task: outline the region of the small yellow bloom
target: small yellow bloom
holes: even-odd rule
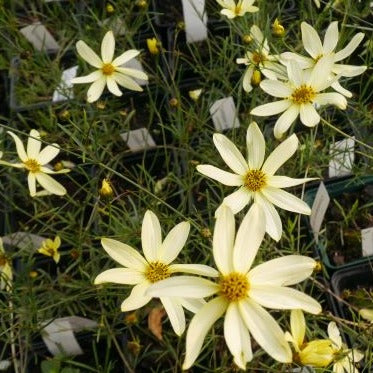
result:
[[[261,76],[261,72],[259,70],[255,69],[251,78],[251,85],[255,87],[259,86],[259,85],[262,80]]]
[[[114,12],[115,10],[112,4],[108,3],[106,6],[106,12],[109,13],[109,14]]]
[[[278,19],[277,17],[272,25],[272,31],[275,36],[279,37],[283,37],[285,34],[285,30],[283,26],[280,23]]]
[[[59,247],[60,247],[61,243],[60,237],[57,235],[54,240],[48,239],[42,242],[42,245],[37,251],[41,254],[52,257],[55,262],[58,263],[60,259],[60,255],[58,251]]]
[[[202,92],[202,89],[195,89],[197,90],[192,90],[188,92],[189,96],[193,101],[197,101],[199,98]]]
[[[111,197],[113,194],[113,189],[112,189],[110,181],[108,179],[104,178],[102,181],[102,185],[100,190],[99,192],[101,196],[106,197]]]
[[[153,37],[154,38],[148,38],[146,39],[147,45],[149,52],[153,55],[158,55],[160,52],[160,48],[161,44],[159,40],[157,38]]]

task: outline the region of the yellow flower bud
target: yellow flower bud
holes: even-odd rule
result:
[[[106,105],[105,102],[101,101],[98,101],[96,104],[96,106],[97,108],[102,110],[105,109]]]
[[[30,271],[29,274],[30,279],[31,278],[35,278],[39,276],[37,275],[39,275],[37,271]]]
[[[101,196],[106,197],[111,197],[113,194],[113,190],[111,186],[110,182],[108,179],[104,178],[102,181],[102,185],[100,190],[99,192]]]
[[[253,74],[251,80],[251,85],[255,87],[259,86],[260,83],[262,79],[261,78],[261,73],[260,71],[255,69],[253,72]]]
[[[320,261],[316,261],[314,268],[314,272],[316,272],[317,273],[322,271],[322,263]]]
[[[109,13],[109,14],[114,12],[115,10],[112,4],[108,3],[106,6],[106,12]]]
[[[159,40],[156,39],[158,38],[152,37],[154,38],[150,38],[146,39],[147,45],[149,52],[153,55],[157,55],[160,53],[160,49],[158,48],[162,45],[161,44]]]
[[[147,8],[148,4],[146,0],[137,0],[136,2],[136,6],[143,9]]]
[[[139,342],[137,340],[133,340],[128,342],[127,345],[128,350],[135,356],[139,354],[141,350],[141,346]]]
[[[249,44],[251,43],[253,39],[251,35],[247,34],[246,34],[242,36],[242,40],[244,44]]]
[[[272,25],[272,31],[275,36],[279,37],[283,37],[285,35],[285,31],[284,27],[280,24],[279,19],[278,21],[277,17]]]
[[[127,325],[132,324],[136,324],[138,321],[137,314],[136,312],[132,312],[127,314],[126,315],[124,320]]]
[[[174,97],[170,99],[169,103],[171,107],[177,107],[179,104],[179,102],[177,98]]]
[[[185,23],[183,21],[179,21],[176,25],[176,28],[180,30],[184,30],[185,28]]]
[[[320,340],[314,340],[310,342],[306,343],[304,348],[302,348],[298,355],[299,362],[303,365],[310,365],[316,367],[326,367],[333,361],[334,357],[334,352],[331,340],[325,339]]]

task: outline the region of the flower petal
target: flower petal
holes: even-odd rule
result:
[[[254,70],[254,67],[251,66],[246,69],[246,70],[243,77],[243,88],[246,93],[247,93],[251,92],[253,88],[251,84],[251,81]]]
[[[30,196],[33,197],[36,195],[36,178],[34,173],[29,172],[28,177],[28,185],[30,193]]]
[[[188,369],[193,365],[199,354],[203,344],[206,334],[212,326],[224,313],[227,307],[227,304],[223,298],[218,297],[205,304],[195,315],[192,319],[187,332],[186,339],[186,354],[182,369],[184,370]]]
[[[292,178],[284,176],[275,176],[273,175],[267,178],[267,184],[270,186],[277,188],[285,188],[294,186],[302,184],[311,181],[319,179],[317,178]]]
[[[103,75],[101,78],[93,82],[89,88],[87,92],[87,101],[90,103],[92,103],[98,100],[102,93],[106,85],[106,79]]]
[[[252,351],[251,347],[250,336],[245,324],[244,324],[238,309],[238,305],[235,303],[230,303],[227,309],[224,321],[224,334],[225,340],[230,351],[234,358],[235,363],[242,369],[245,370],[247,362],[252,361]]]
[[[53,194],[63,196],[61,195],[65,195],[67,191],[66,190],[60,183],[55,180],[50,176],[44,173],[40,172],[39,172],[35,174],[36,179],[44,189]]]
[[[331,86],[334,90],[343,95],[346,97],[351,98],[352,96],[352,92],[349,91],[343,87],[341,85],[338,81],[335,81]]]
[[[250,33],[255,42],[256,46],[257,47],[261,47],[264,41],[264,37],[263,34],[258,26],[254,24],[255,25],[252,25],[250,29]]]
[[[289,100],[282,100],[274,102],[273,102],[262,105],[259,106],[251,110],[250,114],[252,115],[261,116],[270,116],[278,114],[288,109],[292,104],[293,103]]]
[[[217,293],[219,289],[219,285],[209,280],[197,277],[189,276],[184,276],[180,276],[170,277],[164,280],[159,281],[155,283],[150,286],[147,292],[148,295],[154,297],[178,297],[182,296],[186,298],[203,298]]]
[[[143,91],[143,88],[131,78],[128,77],[123,74],[116,72],[114,73],[114,77],[117,83],[125,88],[129,89],[130,90],[141,92]]]
[[[320,105],[334,105],[343,110],[346,109],[347,105],[347,101],[345,97],[339,93],[333,92],[329,92],[331,93],[321,93],[316,96],[314,100],[314,102]]]
[[[187,298],[179,297],[181,298],[177,298],[180,302],[183,307],[191,312],[195,313],[199,311],[203,306],[203,305],[207,303],[201,298],[202,299],[194,298]]]
[[[260,83],[260,87],[267,93],[272,96],[281,98],[285,98],[291,96],[292,92],[292,90],[289,86],[282,82],[275,80],[271,80],[265,79]]]
[[[252,194],[245,186],[241,187],[241,188],[224,198],[221,206],[224,205],[228,206],[232,211],[235,214],[242,210],[250,201],[252,196]],[[214,214],[217,215],[217,212]]]
[[[108,63],[112,62],[114,54],[115,48],[115,42],[114,35],[112,31],[108,31],[105,35],[102,41],[101,46],[101,54],[102,60],[104,63]]]
[[[297,62],[300,69],[308,69],[313,67],[314,66],[314,62],[313,58],[303,56],[296,53],[290,52],[283,52],[285,53],[281,53],[280,58],[281,62],[285,65],[288,65],[290,60],[293,60]],[[302,79],[298,80],[296,85],[297,85],[301,84]],[[294,80],[292,79],[288,79],[292,81]]]
[[[11,135],[15,142],[17,153],[21,161],[24,162],[28,159],[24,146],[21,140],[17,135],[10,131],[7,131],[8,134]]]
[[[142,249],[144,253],[145,257],[148,262],[152,262],[156,261],[160,259],[160,255],[159,255],[162,243],[162,233],[161,226],[157,217],[151,210],[147,210],[145,214],[142,222],[141,233],[141,239]]]
[[[217,277],[219,276],[219,272],[215,269],[209,266],[201,264],[173,264],[169,266],[169,269],[172,274],[173,273],[180,272],[194,274],[204,276],[213,277]]]
[[[116,70],[117,71],[124,75],[126,75],[132,77],[136,79],[144,80],[148,80],[148,75],[144,72],[140,70],[131,68],[119,67],[117,67]]]
[[[72,83],[75,84],[90,83],[95,81],[101,78],[102,76],[103,75],[101,70],[97,70],[85,76],[80,77],[76,77],[71,80]]]
[[[231,209],[224,205],[220,209],[216,216],[216,220],[214,229],[213,242],[213,255],[215,263],[219,271],[224,275],[229,273],[233,270],[232,255],[232,250],[234,245],[235,233],[235,221],[233,213]]]
[[[311,86],[316,92],[323,90],[330,86],[332,84],[332,80],[329,79],[333,66],[333,55],[328,55],[323,57],[317,62],[312,71],[307,81],[307,85]]]
[[[264,172],[268,175],[272,176],[290,157],[294,155],[298,147],[298,140],[297,135],[293,134],[274,149],[274,151],[269,155],[262,168],[263,172]]]
[[[309,215],[311,214],[311,210],[307,203],[303,201],[297,197],[281,189],[270,187],[268,186],[262,190],[263,195],[272,203],[277,206],[286,210],[302,214]]]
[[[303,45],[306,51],[315,59],[319,56],[323,54],[323,49],[320,38],[319,37],[315,29],[307,23],[306,22],[302,22],[301,24],[302,38]]]
[[[279,286],[288,286],[296,284],[305,280],[313,273],[316,263],[314,259],[309,257],[298,255],[289,255],[279,258],[273,259],[258,265],[249,272],[250,281],[256,284],[265,284]],[[267,276],[270,272],[271,276]]]
[[[364,33],[358,33],[353,37],[346,47],[339,51],[334,55],[334,62],[337,62],[342,60],[351,55],[359,45],[363,39],[365,35]]]
[[[334,345],[337,349],[341,349],[343,344],[339,329],[334,321],[333,321],[328,324],[328,335],[330,339],[333,343]]]
[[[243,179],[242,175],[239,175],[224,171],[216,167],[209,165],[199,165],[196,167],[197,171],[204,175],[220,182],[225,185],[232,186],[239,186],[243,184]]]
[[[124,65],[127,62],[134,58],[140,54],[140,51],[133,49],[126,51],[122,54],[116,58],[112,61],[112,65],[116,67]]]
[[[242,273],[247,273],[249,270],[254,260],[264,237],[265,231],[265,217],[263,211],[257,204],[253,204],[244,218],[238,230],[233,250],[233,270]]]
[[[306,328],[305,319],[302,310],[298,309],[295,309],[291,311],[290,321],[291,329],[292,338],[293,337],[298,347],[299,347],[300,349],[303,344],[305,336]]]
[[[158,259],[163,263],[168,264],[172,262],[178,255],[184,246],[188,237],[190,229],[190,225],[189,222],[183,222],[178,224],[173,228],[171,230],[167,235],[162,243],[158,252]]]
[[[170,321],[173,329],[177,336],[181,336],[185,329],[185,318],[184,311],[180,302],[176,299],[172,298],[162,297],[160,300],[164,307]]]
[[[30,132],[28,139],[27,148],[27,152],[28,158],[34,159],[38,159],[38,157],[41,147],[40,135],[38,131],[34,129],[33,128]]]
[[[107,238],[102,238],[101,241],[102,246],[111,258],[123,266],[143,272],[146,270],[148,264],[142,256],[134,249],[128,245],[113,239]]]
[[[251,169],[260,169],[263,163],[264,158],[265,154],[265,142],[264,137],[258,126],[256,122],[252,122],[248,128],[246,138],[247,149],[248,153],[247,157],[250,170]]]
[[[295,120],[297,117],[299,113],[299,106],[294,104],[288,108],[277,120],[274,127],[274,136],[278,139],[282,138],[283,135],[288,129]]]
[[[248,171],[248,165],[244,158],[234,143],[225,136],[221,134],[215,133],[213,136],[213,141],[218,151],[225,162],[236,174],[243,175]]]
[[[81,40],[76,43],[77,53],[87,62],[91,65],[95,67],[100,69],[102,66],[102,62],[100,58],[97,55],[84,41]]]
[[[346,77],[352,77],[357,76],[365,72],[367,68],[367,66],[358,66],[352,65],[338,64],[334,64],[332,71],[335,74]]]
[[[287,66],[287,70],[289,78],[290,83],[291,82],[297,87],[301,86],[304,82],[304,74],[299,63],[295,60],[293,59],[288,62]]]
[[[274,309],[300,309],[313,314],[317,314],[321,312],[321,306],[316,300],[300,291],[288,287],[276,286],[272,284],[261,285],[250,282],[249,297],[262,306]]]
[[[134,286],[129,297],[128,297],[122,302],[121,307],[121,311],[124,312],[132,311],[142,307],[148,303],[152,298],[149,296],[145,294],[146,290],[149,288],[150,284],[148,282],[144,282]]]
[[[95,285],[109,282],[111,283],[134,285],[142,282],[146,279],[143,273],[137,270],[129,268],[115,268],[111,269],[105,271],[101,273],[95,278],[94,283]]]
[[[122,94],[121,90],[120,90],[116,81],[113,77],[108,76],[106,79],[106,83],[109,91],[116,96],[120,97]]]
[[[59,154],[60,150],[59,144],[52,144],[47,146],[39,153],[37,158],[40,164],[43,166],[47,164],[52,160]]]
[[[292,361],[292,354],[289,346],[285,339],[285,335],[277,323],[271,315],[259,305],[252,300],[249,299],[239,302],[239,310],[245,324],[256,341],[268,354],[276,360],[284,363],[288,363]]]
[[[328,27],[326,31],[324,39],[323,48],[324,54],[328,54],[334,51],[338,42],[339,35],[338,28],[338,22],[334,20]]]
[[[313,127],[319,123],[320,121],[320,117],[316,110],[312,104],[308,103],[309,104],[304,104],[300,105],[300,119],[302,123],[308,127]]]

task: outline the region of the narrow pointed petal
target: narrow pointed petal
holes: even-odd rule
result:
[[[40,172],[35,174],[36,179],[44,189],[53,194],[61,196],[66,194],[66,190],[60,183],[55,180],[50,176],[44,173]]]
[[[60,150],[60,148],[58,144],[53,144],[46,146],[39,154],[37,158],[40,164],[43,166],[47,164],[52,160],[59,154]]]
[[[114,36],[112,31],[108,31],[105,35],[102,41],[101,46],[101,52],[102,60],[104,63],[108,63],[112,62],[114,54],[115,48],[115,41]]]
[[[30,196],[33,197],[36,195],[36,181],[35,174],[30,172],[29,171],[28,178],[28,185],[30,193]]]
[[[160,224],[158,219],[156,215],[151,211],[147,210],[144,216],[142,224],[141,237],[142,246],[145,258],[149,262],[156,261],[160,259],[158,254],[162,243],[162,234]]]
[[[176,335],[180,336],[184,333],[186,323],[185,322],[185,318],[184,311],[181,304],[177,299],[162,297],[160,300],[164,307],[169,319],[173,329]]]
[[[252,361],[252,351],[251,347],[250,336],[245,324],[244,324],[238,309],[238,305],[235,303],[230,303],[227,309],[224,321],[224,337],[227,345],[231,353],[234,357],[234,361],[241,369],[245,370],[247,362]]]
[[[295,309],[291,311],[290,321],[291,327],[291,333],[297,345],[297,346],[301,347],[303,344],[305,336],[306,328],[305,319],[302,310],[298,309]]]
[[[206,301],[204,299],[186,298],[181,297],[179,298],[178,298],[182,306],[186,309],[191,312],[196,313],[206,304]]]
[[[365,72],[368,66],[342,65],[344,64],[334,64],[333,69],[333,73],[341,76],[348,77],[352,77],[357,76]]]
[[[204,276],[213,277],[217,277],[219,276],[219,272],[215,269],[209,266],[201,264],[173,264],[169,266],[170,273],[174,273],[179,272],[187,273]]]
[[[267,178],[267,184],[272,187],[277,188],[285,188],[303,184],[310,181],[316,180],[319,178],[304,178],[300,179],[296,178],[292,178],[284,176],[276,176],[272,175]]]
[[[34,159],[38,159],[38,157],[41,147],[40,135],[38,131],[33,129],[30,132],[27,145],[27,152],[28,158]]]
[[[117,83],[113,77],[107,77],[106,82],[108,89],[111,93],[118,97],[122,96],[122,93],[120,89],[119,88]]]
[[[1,165],[17,168],[25,168],[25,165],[22,163],[11,163],[6,161],[0,160],[0,165]]]
[[[204,175],[213,179],[225,185],[230,186],[241,186],[243,183],[243,179],[242,175],[232,174],[234,173],[227,172],[216,167],[209,165],[199,165],[196,167],[197,171]]]
[[[281,189],[274,188],[269,186],[262,190],[263,195],[272,203],[277,206],[288,211],[292,211],[293,212],[307,215],[311,215],[311,210],[307,203],[303,201],[297,197]]]
[[[351,55],[359,45],[363,39],[365,35],[364,33],[359,33],[355,35],[354,36],[347,46],[338,52],[334,55],[334,62],[337,62],[342,60]]]
[[[263,34],[258,26],[254,24],[255,25],[252,25],[250,29],[250,33],[252,37],[256,43],[256,46],[259,47],[263,44],[264,38]]]
[[[316,92],[323,90],[330,86],[332,82],[329,78],[334,64],[332,55],[328,55],[323,57],[317,62],[310,75],[308,79],[307,84],[311,86]]]
[[[73,78],[71,81],[74,85],[75,84],[91,83],[101,78],[103,74],[102,74],[101,70],[97,70],[85,76]]]
[[[339,37],[338,26],[338,21],[335,21],[331,23],[327,29],[325,34],[323,46],[324,54],[329,54],[334,51],[338,42]]]
[[[305,69],[312,68],[314,65],[314,60],[311,58],[299,55],[295,53],[289,52],[285,52],[280,55],[281,57],[282,62],[287,65],[288,64],[290,60],[292,60],[296,61],[301,69]],[[302,79],[298,79],[297,81],[297,85],[301,83]],[[293,81],[292,77],[290,80]]]
[[[250,201],[252,197],[252,194],[245,186],[241,187],[241,188],[224,198],[222,206],[223,205],[225,205],[229,207],[232,211],[235,214],[242,210]]]
[[[275,124],[274,129],[274,135],[277,139],[281,139],[283,135],[289,128],[299,115],[299,106],[294,104],[293,104],[278,118]]]
[[[333,321],[328,324],[328,335],[330,339],[333,343],[334,345],[337,349],[341,349],[343,344],[339,329],[334,321]]]
[[[327,93],[323,93],[319,94],[315,97],[314,102],[320,105],[334,105],[343,110],[346,109],[347,105],[347,101],[345,97],[339,93],[334,92],[331,92]]]
[[[285,335],[277,323],[271,315],[259,305],[252,300],[249,299],[239,302],[239,310],[244,322],[249,330],[249,331],[259,345],[272,357],[276,360],[284,363],[288,363],[292,361],[292,354],[289,346],[285,339]]]
[[[313,314],[317,314],[321,312],[321,306],[316,300],[300,291],[291,288],[272,285],[274,284],[266,285],[261,285],[250,283],[249,297],[262,306],[267,308],[276,309],[300,309]]]
[[[282,235],[282,224],[281,219],[277,211],[274,207],[273,204],[268,201],[265,197],[260,194],[262,193],[257,193],[255,197],[255,201],[262,209],[265,216],[266,227],[266,231],[275,241],[279,241]]]
[[[289,80],[297,87],[303,84],[304,84],[304,75],[302,71],[301,67],[297,61],[292,59],[288,62],[287,69]]]
[[[349,91],[343,87],[341,85],[338,81],[336,82],[334,82],[331,86],[335,91],[345,96],[346,97],[351,98],[353,96],[351,91]]]
[[[131,268],[143,272],[147,269],[147,263],[143,257],[134,249],[128,245],[113,239],[107,238],[102,238],[101,243],[103,247],[110,257],[117,262],[125,267]]]
[[[285,98],[291,96],[292,92],[292,90],[289,86],[282,82],[275,80],[264,80],[260,83],[260,87],[267,93],[272,96],[280,98]]]
[[[126,51],[122,54],[116,58],[112,61],[112,65],[115,66],[115,67],[124,65],[127,62],[136,57],[140,54],[140,51],[133,49]]]
[[[250,170],[251,169],[260,169],[263,163],[265,154],[265,139],[256,122],[252,122],[248,128],[246,138],[247,149],[248,153],[247,157]]]
[[[80,40],[76,44],[77,51],[80,56],[87,62],[91,65],[95,67],[100,69],[102,66],[102,62],[100,58],[97,55],[85,42]]]
[[[112,283],[132,285],[138,284],[145,281],[145,277],[143,273],[139,271],[133,269],[127,268],[116,268],[110,269],[105,271],[101,273],[95,278],[94,283],[95,285],[105,283]]]
[[[189,222],[183,222],[178,224],[173,228],[171,230],[167,235],[162,243],[158,252],[158,257],[161,262],[168,264],[172,262],[178,255],[182,249],[184,247],[188,237],[190,229],[190,225]]]
[[[264,237],[266,224],[265,223],[265,217],[261,207],[254,203],[245,216],[238,230],[233,250],[233,270],[242,273],[247,273],[252,265],[253,262]]]
[[[202,278],[190,276],[184,276],[180,275],[182,276],[177,276],[168,278],[164,280],[159,281],[151,285],[147,292],[148,296],[159,297],[178,297],[182,296],[186,298],[202,298],[213,295],[219,291],[219,285],[211,281]]]
[[[309,104],[304,104],[300,105],[300,119],[302,123],[308,127],[313,127],[317,125],[320,121],[320,117],[316,110],[312,104],[308,103]]]
[[[293,156],[296,151],[298,147],[299,142],[297,136],[293,134],[274,149],[274,151],[269,155],[262,168],[263,171],[268,175],[272,175],[289,159]]]
[[[22,162],[25,162],[28,158],[23,144],[19,137],[17,135],[10,131],[7,131],[8,134],[11,135],[15,142],[17,152],[18,156]]]
[[[116,70],[122,74],[132,77],[136,79],[144,80],[148,80],[148,75],[144,72],[143,71],[131,68],[119,67],[117,67]]]
[[[213,141],[218,151],[225,162],[236,174],[243,175],[248,171],[248,165],[244,158],[234,143],[225,136],[224,135],[215,133],[213,136]]]
[[[148,303],[152,298],[151,297],[146,295],[145,293],[148,288],[149,288],[150,284],[148,282],[144,282],[134,286],[129,297],[128,297],[122,302],[121,307],[121,311],[123,312],[127,312],[135,310],[142,307]]]
[[[235,221],[233,213],[231,209],[226,206],[222,206],[219,210],[216,217],[216,221],[214,229],[213,242],[213,255],[215,263],[219,271],[224,275],[229,273],[233,271],[232,254],[232,250],[234,245],[235,233]]]
[[[123,87],[128,89],[131,90],[141,92],[143,91],[143,88],[131,78],[123,74],[116,72],[114,73],[114,77],[117,83]]]
[[[224,313],[227,307],[227,304],[222,297],[217,297],[209,302],[201,308],[201,310],[197,312],[191,321],[187,332],[186,341],[186,354],[182,369],[184,370],[189,369],[193,365],[199,354],[203,344],[206,335],[212,326]]]
[[[274,102],[273,102],[262,105],[259,106],[253,109],[250,113],[251,115],[262,116],[270,116],[278,114],[288,109],[292,104],[293,103],[289,100],[282,100]]]
[[[303,45],[305,49],[314,59],[323,54],[323,49],[320,38],[319,37],[315,29],[311,26],[305,22],[301,22],[302,39]]]
[[[92,83],[87,92],[87,101],[90,103],[92,103],[98,100],[102,93],[106,85],[106,79],[103,75],[101,78]]]
[[[222,9],[220,13],[223,15],[225,15],[227,18],[232,19],[236,17],[236,14],[232,11],[228,9]]]

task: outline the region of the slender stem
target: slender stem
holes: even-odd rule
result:
[[[13,327],[14,327],[14,320],[13,303],[11,299],[9,300],[10,318],[10,337],[11,343],[10,343],[12,359],[15,373],[19,373],[19,368],[17,359],[16,355],[15,338]]]

